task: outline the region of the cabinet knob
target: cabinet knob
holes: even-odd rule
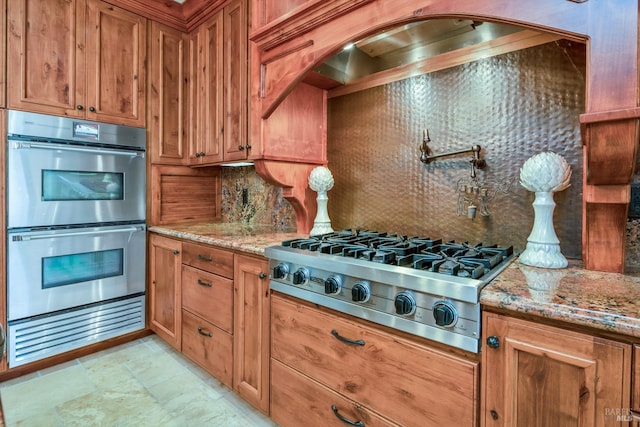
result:
[[[494,349],[495,349],[499,348],[500,344],[500,341],[498,337],[496,336],[489,336],[486,340],[487,345],[491,348]]]
[[[205,152],[200,152],[200,156],[202,157],[205,156]]]
[[[260,272],[258,276],[261,280],[267,277],[267,274],[263,273],[265,272]]]
[[[85,108],[81,105],[77,105],[77,110],[82,110]]]
[[[245,148],[246,147],[242,145],[238,145],[238,150],[243,151]]]
[[[247,150],[251,149],[253,147],[249,144],[248,144],[245,146]]]
[[[197,158],[201,156],[200,152],[196,152],[195,155],[196,159]]]
[[[92,112],[95,112],[96,111],[95,107],[91,106],[90,108],[89,106],[89,110]]]
[[[176,255],[177,255],[181,252],[178,250],[173,250],[173,254]]]
[[[493,419],[494,420],[498,420],[499,416],[497,412],[495,410],[491,410],[490,412],[491,416]]]

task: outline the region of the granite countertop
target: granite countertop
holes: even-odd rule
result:
[[[640,276],[585,270],[579,261],[570,261],[569,267],[564,269],[546,269],[527,266],[516,260],[506,270],[501,273],[482,290],[479,302],[487,307],[494,307],[520,313],[524,313],[630,336],[640,338]]]
[[[290,230],[281,230],[269,225],[251,225],[243,223],[202,223],[198,224],[186,224],[155,226],[149,226],[149,231],[172,237],[179,238],[259,255],[264,255],[264,248],[273,245],[278,245],[283,241],[296,238],[309,236]]]
[[[480,301],[483,306],[499,308],[517,313],[523,313],[629,336],[640,338],[640,275],[607,273],[597,271],[585,270],[579,261],[570,261],[569,267],[564,269],[546,269],[527,266],[516,260],[481,290]],[[150,232],[263,256],[265,247],[279,244],[286,240],[308,236],[292,230],[282,230],[269,225],[252,225],[241,223],[205,223],[156,226],[149,227]]]

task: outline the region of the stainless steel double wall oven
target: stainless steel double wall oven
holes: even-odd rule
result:
[[[146,171],[145,160],[146,134],[144,129],[15,111],[8,111],[8,121],[6,166],[7,182],[6,204],[7,218],[7,285],[8,355],[10,368],[140,329],[145,328],[145,311]]]

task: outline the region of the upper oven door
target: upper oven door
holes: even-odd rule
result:
[[[128,221],[145,221],[145,193],[146,181],[144,152],[133,149],[118,149],[27,140],[9,135],[7,142],[7,225],[9,229],[16,228]]]

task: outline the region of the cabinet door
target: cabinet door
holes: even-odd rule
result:
[[[152,21],[150,32],[150,65],[148,93],[149,97],[149,118],[148,129],[149,141],[148,146],[152,163],[180,165],[186,162],[186,149],[189,129],[187,125],[188,114],[189,56],[189,41],[186,34]]]
[[[268,414],[269,398],[269,335],[270,313],[268,270],[268,260],[238,254],[235,259],[234,281],[235,285],[234,310],[234,388],[238,394],[251,404],[262,411]]]
[[[247,83],[248,79],[247,50],[248,35],[247,22],[247,8],[245,0],[237,0],[232,2],[224,8],[224,39],[226,44],[225,48],[224,91],[225,112],[224,125],[224,160],[227,161],[243,159],[247,158],[250,147],[247,141]]]
[[[486,313],[483,318],[485,344],[490,341],[483,349],[482,378],[483,386],[482,421],[484,426],[595,426],[616,425],[616,411],[628,410],[630,402],[631,345],[494,314]]]
[[[84,35],[85,21],[85,0],[15,0],[8,3],[8,41],[7,60],[8,86],[8,108],[44,113],[84,118],[85,80],[84,75],[81,71],[85,63]]]
[[[223,107],[223,51],[224,47],[223,40],[223,13],[217,13],[199,27],[196,34],[197,56],[197,63],[195,76],[196,88],[196,93],[194,98],[196,119],[196,133],[190,145],[189,160],[191,164],[206,164],[222,161]]]
[[[146,35],[146,19],[97,0],[87,0],[87,60],[86,67],[87,89],[86,115],[87,119],[141,127],[145,127],[145,91]]]
[[[149,234],[149,288],[148,299],[150,327],[153,331],[178,350],[181,350],[181,291],[180,287],[181,267],[181,242],[176,240],[153,234]]]

